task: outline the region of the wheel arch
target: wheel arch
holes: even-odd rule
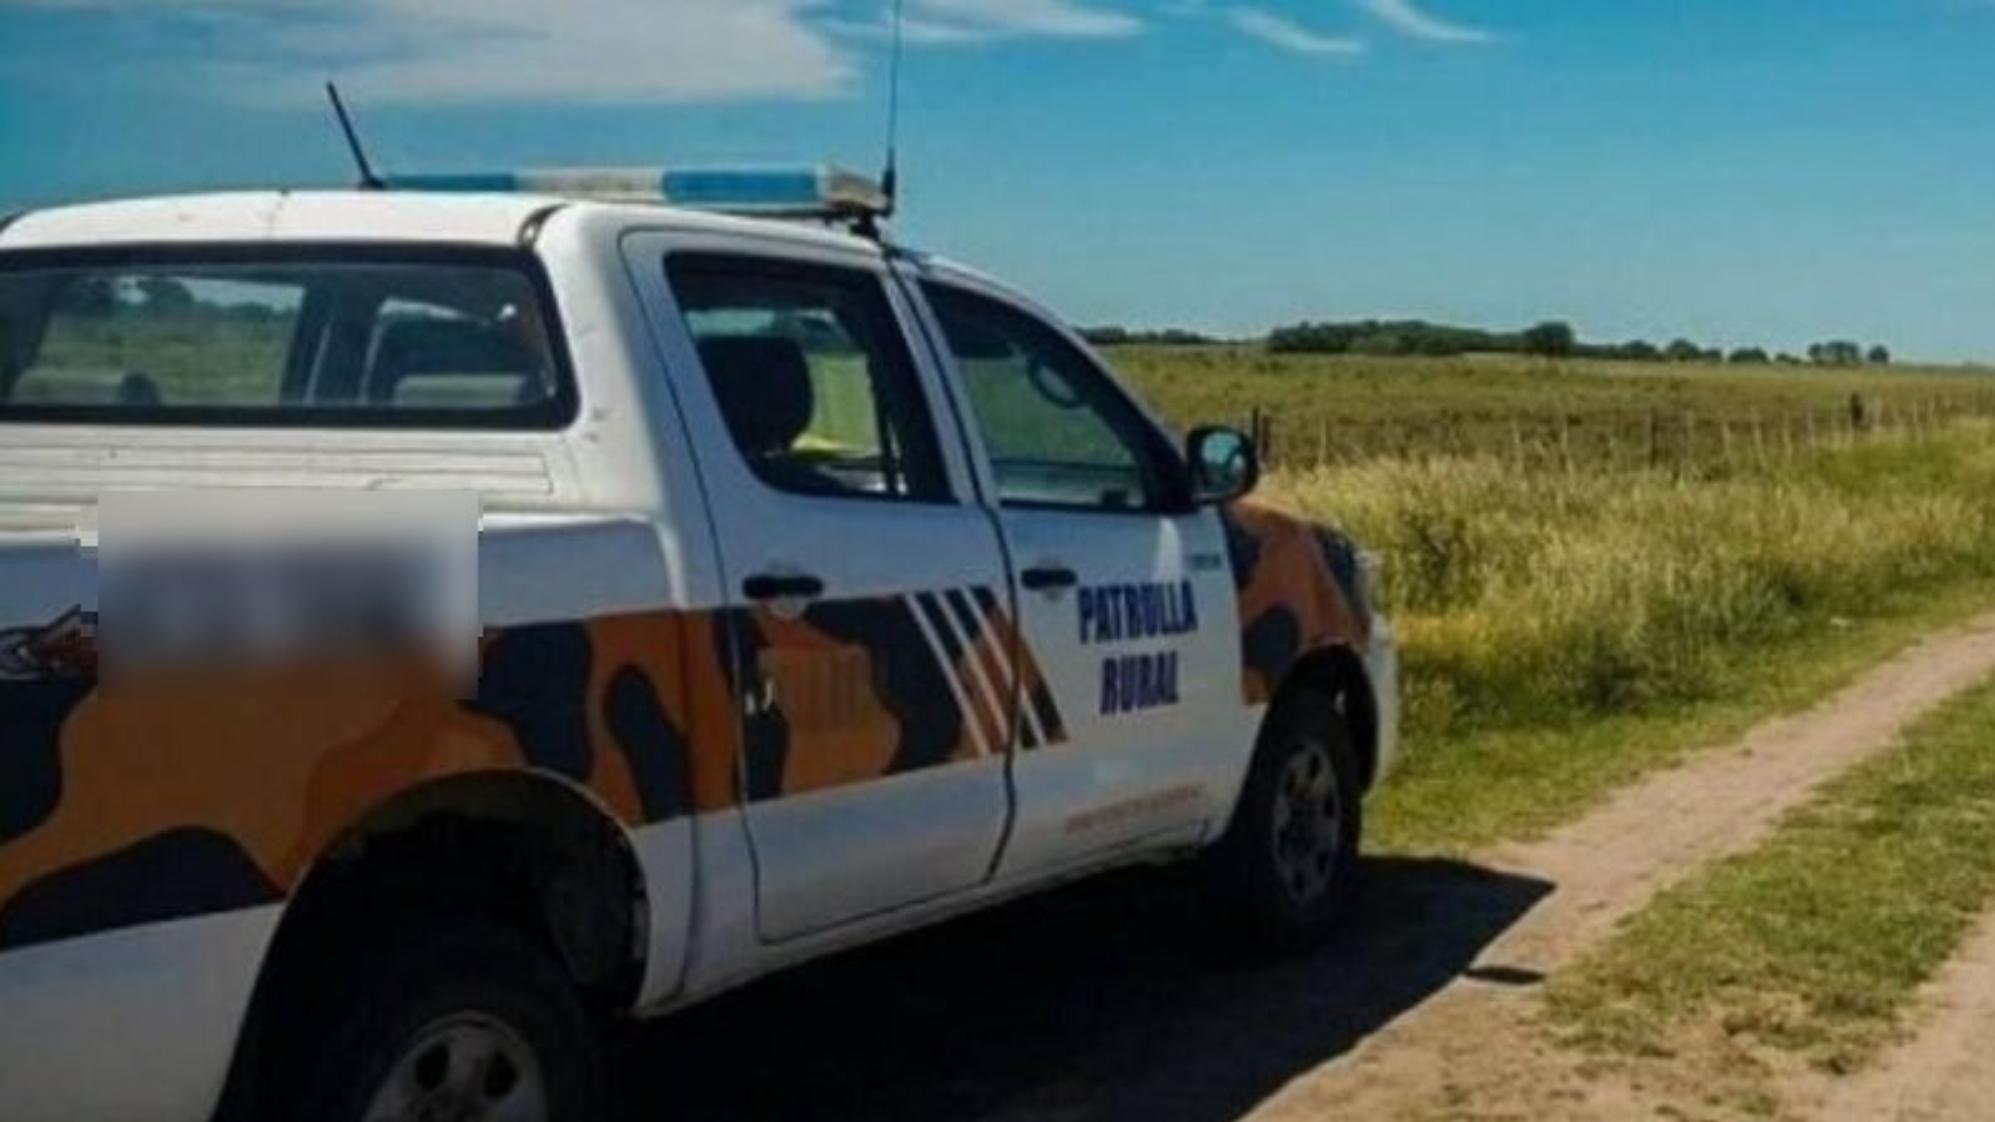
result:
[[[1288,695],[1297,690],[1310,690],[1331,698],[1346,721],[1356,749],[1364,788],[1369,790],[1377,777],[1380,754],[1380,719],[1378,699],[1362,658],[1350,645],[1340,643],[1319,647],[1302,654],[1283,676],[1268,710],[1271,714]]]
[[[628,830],[595,794],[564,776],[537,770],[481,771],[435,779],[407,789],[365,810],[314,858],[293,888],[262,963],[238,1039],[219,1118],[255,1118],[264,1099],[256,1077],[266,1057],[261,1043],[310,979],[309,964],[344,950],[341,936],[380,931],[385,916],[428,909],[466,909],[513,925],[555,955],[600,1015],[628,1013],[642,985],[651,915],[642,866]]]

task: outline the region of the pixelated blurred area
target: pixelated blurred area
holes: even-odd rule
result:
[[[103,495],[98,521],[99,603],[93,629],[106,685],[129,685],[134,678],[368,662],[432,666],[468,691],[475,667],[478,620],[475,497],[468,494],[248,491],[114,492]],[[31,641],[30,653],[63,650],[59,631]]]

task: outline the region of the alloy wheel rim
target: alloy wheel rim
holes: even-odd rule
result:
[[[548,1122],[550,1115],[545,1076],[533,1050],[516,1031],[498,1019],[482,1013],[464,1012],[437,1019],[413,1035],[374,1093],[363,1116],[366,1122]]]
[[[1287,757],[1277,781],[1271,827],[1275,874],[1294,903],[1308,905],[1326,894],[1334,877],[1341,843],[1341,800],[1328,748],[1315,741],[1303,741]]]

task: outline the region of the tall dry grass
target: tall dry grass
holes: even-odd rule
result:
[[[1384,559],[1383,595],[1404,637],[1408,732],[1418,737],[1632,711],[1721,693],[1728,671],[1802,631],[1833,627],[1947,582],[1995,574],[1995,425],[1965,420],[1925,437],[1809,450],[1763,466],[1746,466],[1714,478],[1681,479],[1663,471],[1573,475],[1561,471],[1523,472],[1500,457],[1389,459],[1318,471],[1274,473],[1265,486],[1270,499],[1347,530]]]

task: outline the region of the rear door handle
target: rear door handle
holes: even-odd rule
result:
[[[784,574],[764,573],[747,577],[743,582],[742,589],[745,596],[752,601],[764,601],[794,599],[814,599],[824,594],[825,583],[821,578],[807,574]]]
[[[1033,591],[1054,591],[1072,588],[1079,583],[1078,574],[1070,568],[1059,565],[1042,565],[1026,569],[1021,575],[1021,583],[1025,589]]]

